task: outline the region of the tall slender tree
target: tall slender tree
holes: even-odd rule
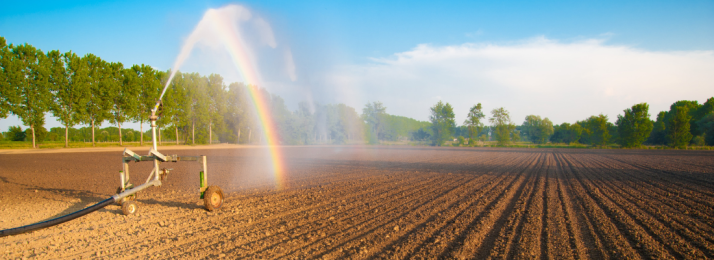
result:
[[[12,51],[13,47],[6,45],[6,39],[0,36],[0,118],[6,118],[11,111],[11,107],[18,102],[19,98],[18,92],[18,88],[10,83],[10,79],[9,75],[15,70],[13,66],[14,55]]]
[[[484,123],[481,121],[486,117],[482,110],[482,106],[480,102],[478,104],[470,108],[469,112],[465,121],[464,120],[464,125],[468,126],[469,132],[469,140],[475,140],[480,132],[484,129]]]
[[[176,95],[180,95],[180,93],[176,93],[176,85],[173,81],[168,87],[164,96],[162,100],[162,109],[161,114],[157,122],[157,127],[163,128],[165,132],[176,125],[172,123],[178,112],[178,105],[181,97],[177,97]],[[157,71],[156,76],[159,81],[160,86],[165,86],[168,76],[172,72],[168,71]],[[161,135],[162,131],[159,131],[159,143],[161,143]],[[174,81],[177,79],[174,77]],[[176,140],[178,141],[178,137]]]
[[[246,88],[245,84],[239,83],[233,83],[228,86],[228,90],[226,111],[226,115],[225,119],[232,125],[235,130],[235,140],[236,144],[240,143],[241,135],[241,130],[249,125],[251,121],[247,114],[250,108],[247,106],[248,98],[247,88]]]
[[[448,103],[443,103],[441,100],[430,109],[431,111],[430,119],[432,126],[433,136],[432,134],[433,145],[440,146],[447,140],[451,138],[451,131],[455,126],[455,114],[453,111],[453,107]]]
[[[207,105],[208,113],[208,124],[209,144],[212,144],[213,140],[213,131],[215,127],[222,128],[224,119],[222,118],[226,111],[225,103],[226,105],[226,95],[225,86],[223,82],[223,78],[217,74],[211,74],[208,78],[207,86],[206,90],[208,95],[209,101]]]
[[[87,73],[86,68],[77,55],[71,52],[60,54],[59,51],[53,51],[48,53],[47,57],[51,59],[50,89],[52,92],[52,101],[50,105],[50,109],[59,122],[65,126],[65,148],[69,147],[69,129],[78,123],[80,119],[79,114],[83,110],[83,106],[87,103],[86,99],[89,93],[84,82]]]
[[[87,124],[91,125],[92,131],[92,145],[96,147],[96,137],[95,130],[97,125],[101,125],[110,116],[109,112],[111,107],[112,101],[109,90],[102,87],[103,83],[105,62],[98,57],[92,54],[88,54],[81,58],[88,71],[85,83],[90,94],[86,100],[81,122]]]
[[[6,71],[10,85],[17,88],[19,96],[18,102],[11,107],[11,112],[19,117],[24,124],[30,127],[32,134],[32,147],[36,149],[36,128],[41,127],[44,123],[44,115],[49,109],[49,104],[51,100],[51,94],[48,87],[49,75],[49,69],[48,60],[43,52],[28,44],[11,46],[13,56],[10,61],[12,64],[10,69]]]
[[[139,100],[139,109],[138,116],[140,124],[140,129],[141,133],[140,138],[140,145],[143,145],[144,140],[143,139],[144,136],[143,123],[148,121],[151,111],[154,107],[159,97],[162,87],[156,75],[157,72],[150,66],[142,64],[143,65],[135,65],[131,68],[136,72],[139,77],[140,87],[141,88]]]
[[[174,127],[174,131],[177,145],[179,144],[179,128],[185,128],[188,124],[188,115],[189,111],[185,110],[189,107],[185,104],[188,102],[186,81],[184,79],[184,74],[177,72],[167,92],[164,116]]]
[[[503,107],[491,110],[492,116],[489,120],[492,125],[494,129],[494,134],[497,141],[499,145],[504,145],[510,142],[510,136],[512,131],[515,130],[515,126],[512,122],[510,118],[510,113]]]
[[[363,109],[362,116],[365,123],[369,126],[373,136],[373,138],[369,138],[370,142],[375,142],[379,140],[383,130],[385,122],[386,108],[381,102],[377,101],[372,103],[367,103]]]
[[[123,145],[122,131],[121,124],[127,121],[137,117],[139,106],[138,98],[140,93],[140,89],[136,79],[136,75],[134,71],[130,69],[125,69],[122,63],[106,63],[104,70],[105,70],[104,87],[110,92],[111,102],[110,110],[111,120],[118,126],[119,144]]]

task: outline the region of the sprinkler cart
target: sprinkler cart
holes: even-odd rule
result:
[[[113,196],[114,200],[122,207],[122,212],[126,215],[134,214],[138,210],[138,206],[135,201],[136,197],[136,193],[152,186],[161,186],[163,180],[167,179],[169,172],[173,169],[160,168],[160,164],[164,162],[195,161],[200,162],[202,169],[199,174],[200,178],[200,198],[204,200],[204,206],[209,211],[213,211],[218,209],[222,206],[224,197],[222,190],[217,186],[214,185],[208,186],[207,175],[206,156],[192,156],[164,155],[157,151],[156,140],[156,125],[155,123],[158,118],[155,114],[155,110],[152,110],[152,115],[150,118],[152,130],[152,137],[153,143],[147,156],[141,156],[126,148],[123,153],[122,164],[123,162],[123,171],[120,172],[120,182],[121,186],[117,189],[117,194]],[[130,183],[129,164],[130,161],[138,162],[149,161],[155,164],[150,174],[145,183],[135,187]],[[159,103],[158,109],[160,112],[161,108]]]
[[[138,209],[136,201],[136,193],[153,186],[161,186],[163,180],[166,180],[171,169],[160,168],[160,164],[166,162],[194,161],[201,164],[202,169],[199,173],[200,177],[200,198],[204,200],[205,208],[209,211],[219,210],[223,204],[224,196],[223,191],[219,187],[214,185],[208,186],[207,173],[206,156],[192,156],[164,155],[159,152],[157,148],[156,122],[159,118],[162,107],[161,99],[166,91],[166,86],[155,106],[151,111],[151,115],[149,119],[151,123],[152,139],[152,146],[149,151],[148,155],[144,156],[139,155],[128,149],[124,150],[122,158],[123,169],[120,173],[120,185],[117,190],[117,194],[96,204],[72,213],[45,221],[10,229],[0,230],[0,237],[19,234],[35,230],[60,224],[85,215],[105,207],[113,203],[121,204],[122,212],[126,215],[130,215],[136,213]],[[129,181],[129,161],[139,162],[153,162],[154,166],[150,174],[145,183],[134,187]]]

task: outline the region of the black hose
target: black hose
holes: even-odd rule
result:
[[[41,222],[36,223],[20,227],[10,229],[0,230],[0,237],[1,237],[19,234],[31,231],[48,227],[60,224],[77,218],[105,207],[115,202],[114,197],[111,197],[96,204],[75,212],[62,216]]]

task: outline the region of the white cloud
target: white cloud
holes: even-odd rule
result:
[[[470,106],[480,102],[487,111],[499,107],[504,107],[511,112],[512,118],[519,125],[526,115],[533,114],[548,117],[556,123],[571,122],[601,113],[608,115],[612,122],[625,108],[641,102],[650,103],[650,114],[654,116],[677,100],[698,100],[702,102],[714,95],[714,51],[687,51],[661,52],[642,50],[626,46],[608,45],[601,39],[591,39],[568,43],[538,37],[514,44],[476,44],[470,43],[453,46],[420,45],[409,51],[398,53],[390,57],[373,58],[371,64],[348,66],[337,69],[325,82],[344,91],[360,93],[345,100],[338,100],[360,108],[369,100],[380,100],[386,105],[389,113],[426,120],[436,95],[454,106],[458,123],[462,122]]]

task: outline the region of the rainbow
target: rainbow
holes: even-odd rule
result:
[[[245,46],[237,33],[236,29],[231,22],[226,17],[214,14],[215,15],[207,14],[211,19],[211,25],[218,33],[219,37],[226,48],[236,68],[246,82],[252,100],[258,115],[259,120],[262,126],[263,133],[266,138],[270,156],[272,161],[272,168],[277,188],[281,189],[285,187],[285,171],[282,151],[279,145],[279,138],[275,122],[270,112],[269,100],[258,87],[260,83],[260,76],[249,58],[250,56],[243,46]]]

